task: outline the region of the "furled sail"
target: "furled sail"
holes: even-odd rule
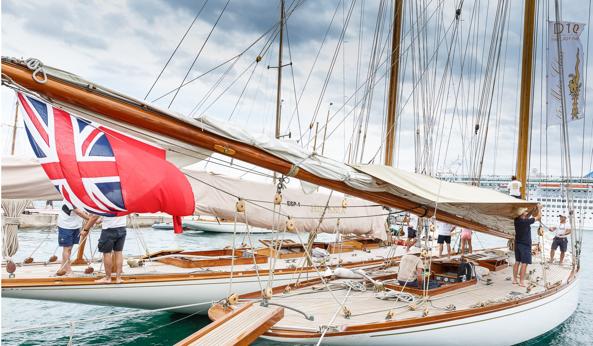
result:
[[[385,222],[388,212],[382,207],[357,198],[344,199],[342,195],[322,193],[305,194],[299,188],[287,188],[282,190],[282,204],[274,206],[273,202],[277,187],[270,183],[256,182],[188,169],[181,169],[191,183],[194,194],[196,210],[200,213],[207,214],[228,220],[235,220],[235,205],[239,197],[246,201],[246,212],[237,214],[237,222],[247,222],[252,226],[280,230],[284,230],[288,216],[295,221],[295,231],[317,231],[327,233],[356,234],[382,239],[386,238]],[[2,199],[24,198],[29,199],[61,199],[61,196],[47,177],[37,159],[29,159],[12,156],[2,157]]]
[[[87,82],[77,82],[78,77],[69,75],[66,79],[63,71],[46,68],[42,72],[47,74],[47,81],[38,80],[39,69],[35,71],[29,70],[24,61],[8,58],[2,58],[3,83],[7,86],[34,92],[47,97],[62,107],[82,109],[88,112],[100,114],[112,121],[153,132],[161,136],[168,136],[193,147],[216,151],[239,160],[245,161],[276,172],[387,206],[408,211],[420,216],[429,217],[435,216],[440,221],[503,237],[509,238],[513,237],[513,230],[509,228],[511,221],[520,214],[522,208],[535,208],[535,203],[520,200],[514,201],[496,220],[504,222],[493,222],[493,218],[484,218],[480,216],[481,211],[475,209],[475,204],[459,202],[459,208],[466,208],[464,213],[458,214],[452,211],[438,209],[438,200],[420,200],[407,194],[399,194],[397,184],[386,182],[345,164],[307,151],[294,144],[275,139],[251,134],[231,124],[218,122],[206,117],[198,119],[191,119],[174,114],[170,112]],[[493,200],[491,204],[500,205],[500,200]],[[476,188],[475,193],[480,194],[482,190]]]
[[[196,197],[196,208],[198,212],[205,213],[229,220],[234,220],[236,216],[238,221],[247,223],[252,226],[284,231],[286,222],[289,217],[295,222],[295,231],[304,231],[308,232],[317,230],[324,233],[333,233],[365,235],[381,239],[386,239],[386,230],[385,223],[388,211],[378,205],[372,205],[368,202],[357,198],[345,198],[340,194],[335,193],[331,195],[321,192],[306,194],[299,188],[287,188],[282,190],[282,202],[278,206],[273,203],[277,187],[270,183],[263,183],[250,181],[204,172],[184,169],[183,172],[188,176]],[[236,203],[239,197],[246,201],[246,211],[242,213],[236,213]]]

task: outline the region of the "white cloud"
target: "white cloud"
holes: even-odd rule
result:
[[[110,2],[98,1],[8,1],[2,3],[2,55],[22,57],[36,57],[48,65],[76,73],[90,80],[142,99],[202,3],[178,1],[168,2],[159,0]],[[385,64],[377,72],[369,113],[354,108],[354,97],[344,106],[344,100],[350,98],[368,75],[369,60],[372,54],[373,32],[378,12],[377,3],[366,3],[363,17],[357,4],[324,97],[320,97],[341,28],[350,3],[306,1],[288,21],[293,66],[284,68],[282,92],[283,104],[283,128],[292,120],[289,131],[298,139],[300,130],[305,131],[314,117],[322,130],[330,101],[332,118],[327,132],[332,134],[326,144],[326,154],[340,160],[346,158],[353,135],[354,121],[369,117],[363,161],[368,161],[378,152],[382,155],[386,89]],[[402,65],[402,102],[408,101],[401,111],[397,134],[397,166],[413,170],[416,159],[416,127],[424,137],[426,128],[414,124],[432,117],[441,136],[433,138],[435,151],[433,161],[439,171],[467,172],[473,145],[475,118],[489,44],[489,30],[494,20],[494,7],[476,9],[475,33],[469,34],[473,4],[465,1],[458,37],[461,41],[452,54],[453,77],[440,87],[453,31],[448,33],[437,54],[425,56],[428,68],[424,84],[418,84],[416,97],[412,97],[412,50],[415,63],[419,63],[418,41],[410,48],[409,16],[405,18]],[[232,120],[251,130],[273,134],[276,91],[276,70],[265,67],[277,65],[277,41],[267,43],[268,35],[242,57],[209,96],[209,92],[230,64],[212,72],[181,90],[172,108],[187,115],[201,102],[200,112],[226,120],[236,106]],[[510,174],[514,172],[517,130],[519,58],[521,46],[522,4],[511,1],[509,29],[498,76],[485,157],[484,173]],[[194,78],[245,49],[277,21],[278,9],[275,3],[256,1],[234,2],[230,4],[188,78]],[[177,87],[204,41],[225,1],[211,1],[152,92],[149,100]],[[559,132],[556,128],[540,133],[541,77],[538,61],[535,76],[532,152],[532,168],[553,174],[560,174]],[[432,4],[426,14],[431,17],[426,36],[427,51],[434,51],[437,41],[454,20],[452,3],[445,3],[441,12]],[[589,170],[592,143],[593,121],[588,116],[585,141],[581,140],[583,122],[571,124],[573,159],[573,172],[581,173],[581,149],[585,146],[585,171]],[[298,97],[308,75],[331,17],[337,8],[335,22],[299,105],[300,120],[296,118],[292,70]],[[6,153],[14,108],[12,93],[3,87],[3,146]],[[586,22],[585,14],[572,4],[563,8],[565,19]],[[389,33],[385,24],[378,52],[380,62],[385,62]],[[462,85],[456,102],[463,53],[467,39],[474,43],[466,56]],[[247,88],[243,91],[251,72],[250,65],[264,47],[268,47]],[[21,135],[18,151],[29,150]],[[360,55],[358,49],[360,28],[364,31]],[[166,107],[171,99],[169,95],[157,103]],[[290,62],[288,47],[285,45],[284,62]],[[366,90],[363,86],[356,97],[359,102]],[[593,98],[589,97],[589,109],[593,109]],[[420,103],[420,93],[424,93],[424,104]],[[549,161],[546,169],[543,164],[546,156]],[[307,143],[313,135],[305,134]],[[386,24],[392,22],[387,15]]]

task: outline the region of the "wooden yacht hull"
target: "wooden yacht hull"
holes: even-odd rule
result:
[[[2,298],[10,298],[33,299],[88,304],[146,309],[156,309],[207,302],[201,305],[170,310],[176,312],[206,314],[211,303],[227,297],[229,293],[229,277],[227,276],[216,278],[189,278],[185,280],[178,278],[166,281],[150,280],[143,282],[127,282],[123,284],[89,284],[57,285],[53,286],[43,285],[24,287],[2,287]],[[260,290],[260,283],[265,289],[267,281],[267,274],[259,279],[255,276],[239,277],[233,277],[232,293],[242,294]],[[274,275],[274,285],[284,285],[294,280],[294,275],[290,273]],[[309,272],[309,275],[318,275]],[[304,274],[305,279],[308,274]]]
[[[389,328],[388,323],[375,325],[377,331],[373,331],[370,326],[366,329],[362,326],[341,332],[329,333],[325,336],[322,343],[329,345],[353,345],[357,344],[390,345],[467,345],[471,344],[490,345],[513,345],[539,336],[555,328],[568,319],[574,312],[578,304],[579,281],[577,276],[571,283],[563,287],[546,292],[526,302],[513,304],[517,306],[494,309],[483,308],[482,312],[458,318],[436,318],[431,322],[429,317],[425,323],[409,323],[407,328],[405,323],[394,324],[393,328]],[[311,337],[307,337],[306,334],[288,331],[282,331],[271,329],[263,338],[280,342],[297,343],[309,343],[316,344],[319,340],[318,333],[310,333]]]

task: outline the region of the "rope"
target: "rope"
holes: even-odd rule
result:
[[[45,84],[47,81],[47,76],[43,66],[43,63],[38,59],[34,58],[30,58],[24,61],[27,67],[31,70],[33,70],[32,77],[35,81],[41,84]],[[41,75],[41,77],[38,76]]]
[[[231,260],[231,267],[229,283],[228,295],[226,296],[230,296],[232,292],[233,279],[234,269],[235,256],[236,244],[237,222],[237,215],[238,211],[236,209],[234,214],[233,233],[232,243]]]
[[[200,15],[208,2],[208,0],[205,0],[203,4],[194,18],[190,25],[185,32],[177,45],[170,56],[158,75],[150,88],[144,98],[145,101],[149,95],[160,78],[170,62],[182,43]]]
[[[47,234],[45,238],[41,240],[37,246],[31,253],[28,257],[32,258],[34,254],[49,237],[51,234],[51,232],[47,232]],[[57,247],[56,250],[57,252]],[[54,253],[55,255],[55,252]]]
[[[70,346],[74,345],[73,344],[73,339],[75,331],[75,321],[70,321],[69,323],[70,327],[70,331],[69,340],[67,345]]]
[[[2,253],[3,257],[9,260],[17,253],[19,246],[17,231],[18,231],[19,217],[30,202],[29,200],[14,200],[2,199],[1,205],[4,212],[2,232],[2,243],[3,241]]]
[[[177,96],[180,90],[184,84],[189,74],[193,68],[197,60],[201,54],[205,46],[209,40],[214,30],[219,22],[227,7],[231,0],[227,0],[227,1],[219,15],[217,19],[213,25],[205,40],[199,50],[187,72],[184,77],[178,88],[177,88],[173,97],[169,104],[168,108],[170,108]]]
[[[332,317],[327,325],[324,329],[316,345],[319,346],[321,343],[325,335],[329,329],[331,325],[335,320],[338,314],[344,307],[352,288],[349,288],[344,299]]]

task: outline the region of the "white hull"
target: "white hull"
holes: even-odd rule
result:
[[[373,333],[338,336],[326,336],[323,340],[323,344],[332,345],[419,345],[450,345],[454,346],[463,345],[511,345],[526,341],[541,335],[553,329],[562,323],[574,313],[578,304],[579,282],[578,278],[567,287],[554,294],[536,301],[515,307],[480,315],[451,321],[420,326]],[[272,340],[293,343],[317,343],[319,339],[300,339],[265,337]]]
[[[233,224],[235,223],[221,222],[222,223],[203,221],[184,221],[184,225],[193,229],[202,231],[206,232],[221,233],[232,233],[236,232],[237,234],[248,233],[247,225],[241,223]],[[273,233],[274,231],[267,229],[255,227],[249,227],[249,233]]]
[[[191,280],[180,280],[165,282],[113,284],[82,285],[51,287],[2,288],[2,297],[46,300],[77,303],[147,309],[155,309],[207,302],[215,302],[228,296],[230,278],[226,278]],[[260,290],[258,279],[254,277],[233,277],[232,293],[243,294]],[[197,313],[206,314],[211,304],[203,304],[203,305],[170,310],[183,313]],[[274,285],[284,285],[294,281],[294,274],[284,274],[274,276]],[[267,276],[261,276],[261,284],[265,287],[267,280]],[[318,276],[314,273],[309,275]]]

